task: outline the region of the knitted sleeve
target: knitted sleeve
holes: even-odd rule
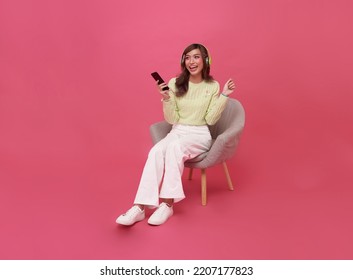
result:
[[[179,110],[177,104],[175,93],[174,93],[176,89],[175,86],[175,78],[174,78],[169,81],[168,86],[170,88],[169,93],[170,98],[168,99],[169,100],[163,101],[163,109],[164,117],[167,122],[171,124],[174,124],[178,122],[180,117],[179,114]]]
[[[228,97],[219,94],[220,87],[219,86],[218,81],[217,83],[217,87],[216,85],[215,90],[212,95],[205,117],[206,122],[208,125],[212,125],[216,123],[219,120],[228,100]]]

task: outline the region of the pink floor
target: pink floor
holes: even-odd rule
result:
[[[342,146],[344,139],[337,137],[330,137],[320,143],[304,142],[310,147],[303,152],[303,145],[287,149],[284,143],[270,146],[265,135],[255,131],[250,122],[244,133],[237,155],[228,163],[236,188],[234,192],[229,191],[220,165],[208,171],[208,206],[202,207],[200,203],[200,173],[195,171],[193,181],[185,180],[186,199],[175,206],[175,214],[165,225],[158,227],[149,226],[146,220],[128,228],[114,224],[116,216],[129,207],[134,194],[144,160],[144,152],[131,150],[131,158],[111,157],[111,161],[94,158],[92,154],[85,154],[87,158],[67,155],[55,158],[40,156],[30,161],[27,156],[1,157],[1,222],[0,259],[349,259],[353,258],[352,232],[353,195],[352,182],[352,155],[347,147]],[[291,136],[283,136],[282,141]],[[297,145],[301,141],[297,135]]]
[[[343,0],[331,1],[226,0],[205,2],[181,0],[177,5],[172,1],[156,1],[158,9],[148,1],[107,1],[89,0],[35,1],[15,0],[0,6],[0,259],[300,259],[353,259],[353,79],[353,57],[352,2]],[[194,171],[194,181],[183,180],[187,198],[175,206],[175,215],[164,225],[155,228],[143,221],[127,229],[115,224],[116,217],[131,206],[151,141],[148,130],[150,124],[162,118],[161,103],[150,73],[158,70],[166,80],[178,73],[180,55],[185,46],[196,41],[205,44],[212,52],[212,73],[222,85],[231,76],[238,86],[232,97],[241,101],[246,111],[246,126],[236,155],[228,163],[236,191],[229,192],[221,165],[208,170],[208,205],[202,208],[200,198],[200,172]],[[191,13],[194,20],[176,20],[173,15],[183,18]],[[172,18],[160,19],[167,14]]]

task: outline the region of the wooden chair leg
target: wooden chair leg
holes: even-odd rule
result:
[[[191,168],[190,167],[189,172],[188,180],[192,180],[193,170],[193,168]]]
[[[202,204],[204,207],[207,203],[207,195],[206,178],[206,169],[201,169],[201,194]]]
[[[233,184],[231,180],[229,172],[227,167],[226,162],[223,162],[223,166],[225,173],[229,188],[229,190],[234,190]]]

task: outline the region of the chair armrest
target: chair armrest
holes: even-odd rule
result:
[[[217,158],[217,163],[220,163],[232,157],[234,154],[240,139],[240,137],[243,131],[244,125],[242,124],[237,124],[233,126],[232,126],[217,137],[214,144],[212,146],[210,150],[211,156],[213,156],[213,154],[218,157]]]
[[[155,123],[150,126],[150,133],[152,140],[153,144],[155,144],[164,138],[171,130],[173,126],[165,121],[161,121],[159,122]]]

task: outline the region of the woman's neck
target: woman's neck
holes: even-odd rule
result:
[[[190,75],[189,80],[190,82],[195,83],[201,83],[203,80],[202,75],[200,75],[194,76]]]

